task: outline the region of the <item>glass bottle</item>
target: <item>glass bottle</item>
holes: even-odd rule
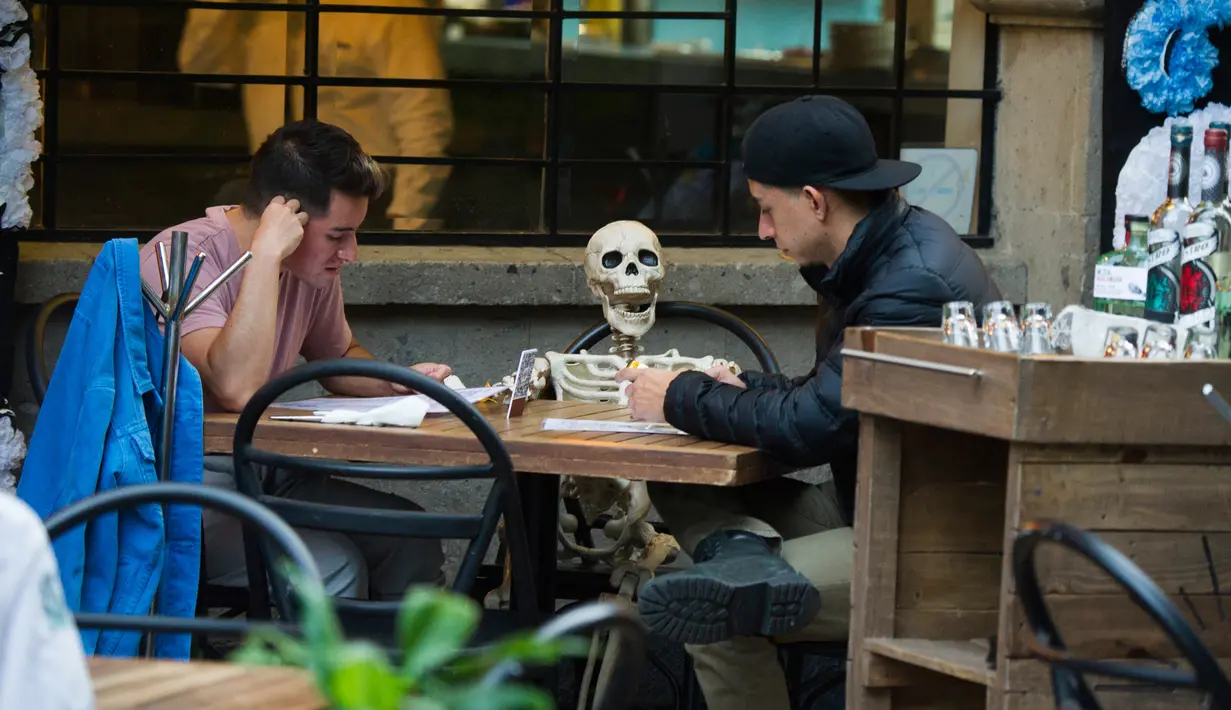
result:
[[[1160,323],[1174,323],[1178,314],[1180,298],[1180,281],[1182,249],[1181,236],[1192,214],[1193,210],[1188,198],[1190,154],[1193,136],[1191,124],[1175,122],[1171,130],[1171,152],[1169,162],[1167,198],[1152,214],[1148,243],[1150,256],[1144,317]]]
[[[1150,217],[1141,215],[1125,215],[1126,240],[1124,248],[1103,254],[1096,263],[1094,286],[1094,309],[1101,312],[1139,317],[1143,317],[1146,293],[1148,265],[1148,236],[1150,225]]]
[[[1231,231],[1220,235],[1217,250],[1208,258],[1208,262],[1216,277],[1215,300],[1215,328],[1217,335],[1216,355],[1220,358],[1231,358]],[[1223,122],[1214,122],[1210,124],[1211,129],[1222,130],[1231,136],[1231,123]],[[1231,197],[1224,192],[1223,210],[1231,216]],[[1225,160],[1222,164],[1224,180],[1226,180],[1230,167]]]
[[[1215,319],[1215,302],[1217,275],[1209,263],[1209,257],[1231,237],[1231,216],[1224,204],[1227,197],[1227,176],[1226,172],[1228,141],[1228,132],[1211,127],[1204,135],[1204,154],[1201,164],[1201,200],[1196,206],[1185,231],[1183,240],[1179,324],[1186,327],[1197,325],[1212,326]]]

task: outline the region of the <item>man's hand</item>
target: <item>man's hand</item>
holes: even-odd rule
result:
[[[422,363],[410,366],[410,368],[435,380],[443,382],[444,379],[451,375],[453,371],[450,366],[442,364],[432,363]],[[413,390],[397,383],[390,383],[394,392],[398,394],[411,394]]]
[[[743,389],[747,388],[746,384],[726,366],[719,365],[706,370],[705,374],[723,384],[731,385]]]
[[[665,422],[665,395],[670,384],[681,372],[644,368],[626,368],[616,373],[616,382],[630,382],[625,392],[628,398],[628,407],[634,420]]]
[[[251,247],[254,257],[263,257],[281,262],[295,251],[303,237],[304,227],[308,221],[308,214],[300,210],[300,202],[294,199],[287,201],[284,197],[278,196],[273,198],[262,214],[259,224],[253,238]]]

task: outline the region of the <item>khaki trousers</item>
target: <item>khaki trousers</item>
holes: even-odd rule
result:
[[[848,638],[853,551],[852,529],[844,523],[831,482],[817,486],[785,477],[734,489],[686,484],[650,484],[651,500],[679,543],[691,556],[697,544],[708,535],[721,530],[743,530],[765,537],[778,549],[782,557],[819,589],[822,609],[808,625],[781,638],[739,637],[712,644],[685,646],[694,661],[697,679],[710,710],[790,710],[786,678],[779,663],[775,644],[799,641],[842,641]]]

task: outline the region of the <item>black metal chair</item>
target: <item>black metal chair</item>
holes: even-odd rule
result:
[[[49,299],[44,303],[31,321],[27,330],[25,344],[27,374],[36,402],[41,405],[45,397],[51,374],[47,364],[45,349],[46,329],[53,316],[62,308],[69,306],[75,308],[81,294],[73,292],[59,294]]]
[[[1085,679],[1087,673],[1175,688],[1190,688],[1208,694],[1211,708],[1231,708],[1231,684],[1215,657],[1160,588],[1130,559],[1097,537],[1081,529],[1061,523],[1026,523],[1014,542],[1012,563],[1018,596],[1033,633],[1030,649],[1036,657],[1050,664],[1055,705],[1062,710],[1101,710],[1101,705]],[[1099,567],[1127,592],[1130,598],[1156,622],[1191,666],[1191,670],[1178,670],[1131,661],[1104,660],[1077,658],[1069,653],[1046,604],[1035,565],[1035,553],[1042,543],[1057,544],[1084,557]]]
[[[126,486],[87,497],[52,514],[45,521],[48,537],[52,539],[99,515],[143,504],[189,504],[220,510],[245,522],[245,537],[250,531],[258,533],[264,547],[272,540],[308,582],[321,583],[320,574],[312,556],[297,534],[271,511],[248,497],[226,490],[194,484],[166,482]],[[219,618],[177,618],[154,615],[136,616],[95,613],[79,613],[74,616],[79,628],[120,629],[162,633],[229,634],[244,633],[255,626],[252,622]],[[279,627],[293,629],[297,606],[288,581],[279,576],[274,581],[274,598],[281,621]]]
[[[510,455],[493,427],[474,406],[448,387],[408,368],[390,363],[352,358],[310,362],[287,371],[260,388],[245,405],[234,432],[233,451],[238,489],[270,508],[292,526],[351,534],[367,534],[411,538],[466,539],[470,541],[451,589],[469,595],[502,515],[512,555],[512,589],[521,624],[534,622],[534,582],[522,510]],[[297,386],[324,378],[345,376],[370,378],[400,384],[439,402],[473,432],[482,451],[490,459],[486,463],[453,467],[369,463],[296,457],[262,450],[253,445],[254,434],[261,417],[280,395]],[[271,495],[269,481],[261,482],[253,464],[300,475],[411,481],[492,479],[492,486],[480,515],[363,508],[292,500]],[[352,635],[368,638],[392,648],[393,622],[401,601],[377,601],[336,598],[334,602],[344,627]],[[263,578],[265,560],[249,545],[247,566]],[[249,615],[260,615],[269,607],[258,596],[264,588],[253,580],[254,602]]]
[[[780,373],[780,368],[776,358],[766,342],[750,325],[733,314],[720,308],[699,303],[678,301],[663,301],[656,305],[656,319],[668,319],[683,318],[703,321],[724,329],[737,337],[752,351],[760,366],[761,371],[769,373]],[[599,321],[576,338],[563,352],[575,354],[584,349],[590,351],[600,342],[611,335],[611,326],[605,321]]]
[[[560,612],[537,629],[534,635],[539,641],[583,636],[601,630],[619,634],[617,651],[602,666],[594,700],[590,706],[596,710],[622,710],[629,706],[635,694],[631,691],[642,680],[647,654],[646,630],[635,614],[617,604],[609,602],[587,602],[576,604]],[[485,686],[494,687],[522,674],[524,668],[515,662],[507,661],[491,669],[482,681]]]

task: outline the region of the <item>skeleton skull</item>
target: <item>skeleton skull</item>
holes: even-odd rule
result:
[[[642,337],[654,325],[655,307],[664,272],[659,241],[656,235],[644,225],[635,221],[617,221],[607,225],[596,232],[588,243],[584,267],[588,282],[593,293],[602,299],[605,318],[614,331],[635,337]]]

